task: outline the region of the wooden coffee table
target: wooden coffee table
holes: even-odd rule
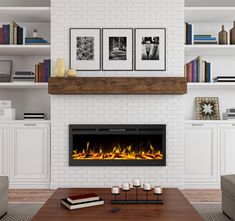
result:
[[[163,189],[163,194],[161,198],[165,201],[163,205],[127,205],[111,205],[110,201],[114,197],[110,194],[111,189],[90,188],[81,188],[79,189],[58,189],[44,205],[35,216],[32,221],[80,221],[125,221],[123,220],[132,221],[202,221],[202,218],[182,194],[178,189],[172,188]],[[105,205],[81,209],[71,211],[60,204],[60,199],[65,198],[70,195],[86,194],[87,193],[95,193],[105,200]],[[139,199],[145,199],[146,196],[143,190],[139,190]],[[128,195],[128,199],[135,199],[135,192],[133,189]],[[110,209],[116,207],[122,209],[116,213],[109,212]],[[155,199],[153,194],[149,194],[149,199]],[[117,197],[124,198],[124,194]]]

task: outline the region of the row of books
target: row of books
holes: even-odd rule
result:
[[[51,73],[51,60],[49,59],[47,60],[42,61],[44,62],[40,62],[40,63],[35,65],[35,82],[48,82],[48,78],[50,77]]]
[[[229,108],[231,109],[226,109],[226,111],[227,112],[223,113],[223,120],[235,120],[235,108]]]
[[[102,205],[104,204],[104,200],[99,197],[98,195],[91,193],[89,194],[73,196],[68,196],[67,198],[61,199],[61,204],[65,206],[67,208],[71,210],[84,208],[88,207],[99,206],[97,205]]]
[[[185,43],[186,45],[201,44],[218,44],[216,37],[212,36],[213,35],[208,35],[200,34],[194,35],[194,26],[193,24],[185,23]]]
[[[204,61],[200,56],[195,59],[191,61],[185,65],[185,75],[187,79],[187,82],[211,82],[211,72],[212,66],[211,68],[211,63]]]
[[[36,38],[26,37],[26,29],[25,27],[21,27],[14,21],[13,21],[9,24],[3,24],[1,28],[0,26],[0,44],[9,45],[24,45],[45,44],[49,44],[47,40],[45,40],[42,38]]]

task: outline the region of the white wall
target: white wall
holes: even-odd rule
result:
[[[131,181],[134,177],[138,177],[153,184],[159,184],[170,187],[171,186],[183,187],[184,181],[184,96],[159,96],[143,95],[139,96],[125,95],[118,96],[104,95],[91,95],[77,96],[51,96],[52,142],[52,151],[51,188],[64,187],[75,187],[84,186],[92,187],[96,186],[101,187],[115,185],[119,185],[124,181]],[[52,0],[52,62],[58,57],[64,58],[68,66],[69,62],[69,28],[73,27],[97,27],[101,28],[106,27],[129,27],[133,28],[164,27],[167,29],[167,68],[166,72],[156,72],[152,71],[140,72],[79,72],[79,76],[183,76],[184,54],[184,0],[178,0],[72,0]],[[115,124],[167,124],[167,167],[68,167],[68,125],[72,123],[83,124],[106,124],[110,123]]]

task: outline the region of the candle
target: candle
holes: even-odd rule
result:
[[[130,184],[128,183],[123,183],[122,186],[122,190],[126,191],[130,190]]]
[[[149,183],[144,183],[143,185],[143,189],[147,191],[150,191],[151,189],[151,184]]]
[[[120,190],[118,186],[113,186],[112,189],[112,194],[114,195],[118,195],[120,192]]]
[[[154,189],[154,194],[160,194],[158,195],[162,194],[162,187],[160,186],[155,186]]]
[[[133,185],[134,187],[138,187],[141,186],[141,182],[140,179],[134,179],[133,181]]]

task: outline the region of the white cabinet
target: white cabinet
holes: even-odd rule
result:
[[[220,127],[220,136],[221,154],[221,171],[222,175],[231,174],[235,174],[235,123],[233,124],[221,124]]]
[[[218,187],[220,180],[220,156],[219,148],[217,140],[218,132],[217,125],[208,123],[204,124],[205,123],[186,123],[185,126],[185,186],[190,188],[201,187]]]
[[[0,176],[4,176],[8,175],[8,167],[9,163],[8,159],[9,155],[9,124],[7,123],[0,123]]]
[[[16,186],[20,188],[22,184],[22,188],[31,187],[39,188],[48,187],[50,180],[50,125],[47,123],[22,122],[20,123],[12,123],[10,127],[10,184],[12,187]]]

